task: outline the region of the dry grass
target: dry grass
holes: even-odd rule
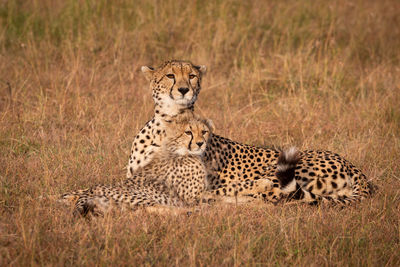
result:
[[[398,266],[400,262],[400,167],[400,21],[398,1],[251,1],[122,1],[3,1],[0,7],[0,265],[183,265],[352,265]],[[129,149],[134,135],[152,114],[152,102],[147,83],[138,70],[142,64],[158,64],[170,58],[186,59],[209,66],[196,109],[215,122],[218,134],[251,144],[284,146],[294,144],[301,148],[322,148],[339,152],[361,168],[380,188],[375,198],[342,210],[299,206],[212,207],[190,217],[161,217],[148,214],[118,214],[88,223],[71,217],[69,212],[43,197],[102,182],[124,178]]]

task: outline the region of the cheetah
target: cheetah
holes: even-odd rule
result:
[[[90,188],[65,194],[60,198],[66,203],[75,203],[74,214],[85,216],[89,214],[96,215],[102,215],[112,207],[117,206],[124,209],[136,209],[140,207],[159,206],[182,207],[194,205],[198,203],[207,185],[205,168],[202,160],[213,126],[211,121],[187,114],[183,115],[172,121],[165,127],[166,137],[160,145],[160,151],[149,164],[135,171],[132,177],[116,184],[110,185],[97,185]]]
[[[327,151],[316,151],[308,150],[300,152],[296,148],[292,148],[287,151],[282,151],[277,160],[277,170],[276,175],[280,183],[284,197],[287,201],[298,200],[311,204],[327,203],[330,204],[348,204],[357,201],[370,195],[374,190],[374,186],[369,182],[361,171],[345,159],[338,154]]]
[[[320,151],[306,150],[298,153],[299,158],[295,165],[294,178],[287,184],[277,176],[278,159],[282,152],[273,148],[258,147],[239,143],[212,133],[203,159],[207,172],[207,179],[210,183],[208,189],[214,196],[247,196],[271,202],[276,203],[285,195],[289,195],[293,199],[300,199],[305,202],[312,203],[323,200],[347,204],[364,198],[370,195],[372,191],[372,186],[361,171],[345,159],[337,154],[329,151]],[[205,72],[205,67],[196,67],[189,62],[175,61],[168,61],[156,69],[142,66],[142,71],[150,83],[150,87],[153,91],[153,98],[156,104],[154,118],[139,133],[134,139],[128,166],[128,178],[132,176],[133,171],[149,161],[149,155],[156,154],[159,143],[166,135],[158,127],[180,113],[194,113],[194,103],[200,91],[201,75]],[[176,92],[179,88],[176,84],[183,81],[194,88],[196,97],[184,105],[170,92]],[[292,183],[296,182],[294,188],[301,187],[301,193],[289,193]]]
[[[339,155],[330,151],[314,150],[306,150],[299,152],[298,157],[292,167],[295,165],[293,179],[286,181],[280,179],[278,173],[278,157],[283,154],[278,149],[264,148],[242,144],[213,134],[204,157],[204,162],[206,166],[211,190],[217,195],[249,195],[276,203],[280,200],[283,195],[287,195],[290,190],[285,187],[295,180],[296,185],[289,194],[291,199],[297,199],[312,204],[323,202],[331,202],[343,204],[349,204],[369,196],[372,192],[372,185],[361,171],[348,161]],[[255,186],[266,179],[273,183],[264,189],[266,191],[255,195],[249,192]]]
[[[127,178],[132,177],[134,172],[139,168],[147,165],[160,150],[160,144],[165,137],[166,139],[165,126],[178,115],[193,110],[193,106],[201,89],[200,84],[202,76],[207,71],[205,66],[198,66],[186,61],[172,60],[174,61],[167,61],[156,69],[144,65],[141,69],[144,75],[150,82],[150,87],[152,90],[152,95],[155,105],[153,118],[149,120],[136,136],[132,144],[131,153],[127,169]]]

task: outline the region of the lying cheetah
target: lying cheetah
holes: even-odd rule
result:
[[[349,162],[337,154],[327,151],[307,151],[300,152],[293,148],[287,151],[282,151],[277,160],[277,170],[276,175],[280,183],[283,196],[286,200],[299,200],[311,204],[317,204],[322,202],[332,204],[347,204],[368,196],[372,190],[372,184],[368,183],[365,176],[361,172]],[[347,186],[349,182],[351,186]]]
[[[289,189],[285,187],[291,182],[283,183],[277,178],[277,161],[280,154],[279,150],[258,147],[241,144],[213,134],[205,154],[204,160],[207,170],[211,188],[216,195],[248,195],[274,202],[279,201],[283,193],[282,188],[287,193]],[[313,203],[323,201],[331,201],[337,203],[347,204],[369,196],[371,192],[371,185],[361,171],[345,159],[337,154],[329,151],[320,151],[306,150],[299,153],[295,168],[293,179],[295,179],[297,186],[291,195],[291,199],[300,199],[305,202]],[[272,183],[272,187],[266,188],[265,192],[254,195],[251,190],[265,179],[269,179]]]
[[[277,201],[290,190],[277,177],[277,162],[280,152],[275,149],[258,147],[239,143],[212,133],[204,158],[210,184],[209,188],[214,195],[225,196],[249,196],[273,202]],[[200,90],[201,75],[205,73],[205,67],[197,67],[189,62],[177,61],[168,61],[156,69],[142,66],[142,71],[150,83],[150,87],[153,91],[153,98],[156,104],[154,118],[148,123],[143,128],[135,138],[132,147],[128,168],[127,176],[132,177],[133,171],[147,163],[151,155],[157,154],[158,148],[161,141],[166,136],[162,129],[162,125],[166,123],[179,113],[193,112],[193,105]],[[294,177],[298,185],[302,190],[301,194],[290,194],[294,199],[298,198],[311,203],[321,200],[337,200],[342,203],[349,203],[363,198],[371,194],[371,187],[363,173],[349,162],[337,154],[327,151],[315,151],[307,150],[299,153],[299,159],[296,165]],[[185,98],[188,92],[194,92],[189,95],[190,100]],[[260,191],[264,186],[264,191]]]
[[[135,209],[139,207],[155,206],[160,205],[180,207],[193,205],[198,203],[206,187],[206,171],[202,161],[202,157],[206,148],[213,127],[210,121],[193,116],[187,115],[183,115],[173,121],[171,121],[165,129],[166,137],[160,145],[160,152],[149,164],[133,173],[132,177],[120,183],[112,185],[97,185],[90,188],[69,193],[62,195],[62,201],[75,203],[75,214],[87,215],[89,213],[96,215],[101,215],[113,206],[117,206],[122,208]]]

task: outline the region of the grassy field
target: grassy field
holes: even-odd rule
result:
[[[0,265],[26,266],[31,265],[122,265],[239,266],[243,265],[358,266],[400,266],[400,2],[396,0],[332,1],[189,1],[177,0],[155,1],[79,1],[65,0],[11,1],[0,0]],[[195,109],[215,122],[218,134],[249,144],[328,149],[339,153],[361,168],[379,189],[374,197],[358,205],[343,209],[297,205],[218,206],[205,209],[189,217],[118,213],[89,222],[72,217],[69,211],[46,197],[99,183],[107,183],[124,178],[131,142],[137,132],[152,115],[153,104],[147,82],[140,72],[141,65],[157,65],[167,59],[186,59],[209,68]]]

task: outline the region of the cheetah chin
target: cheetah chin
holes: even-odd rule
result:
[[[175,99],[171,99],[175,102],[173,103],[180,105],[184,107],[187,107],[193,104],[198,99],[196,98],[198,97],[194,96],[190,99],[185,98]]]
[[[186,148],[180,148],[176,150],[176,154],[181,155],[181,156],[189,154],[192,155],[197,156],[201,156],[203,155],[205,151],[202,149],[190,150],[190,151]]]
[[[197,150],[191,151],[190,154],[192,155],[199,156],[203,156],[203,155],[205,151],[203,149],[199,149]]]

